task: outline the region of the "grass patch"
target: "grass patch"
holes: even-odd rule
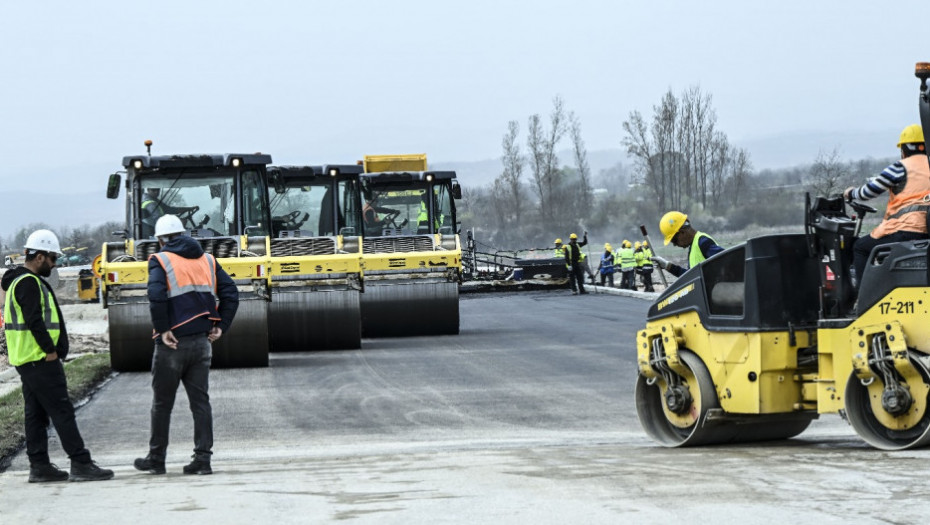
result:
[[[0,397],[0,473],[4,470],[8,462],[8,458],[18,451],[24,443],[24,403],[20,387]],[[100,353],[81,356],[65,364],[65,373],[67,377],[69,396],[73,404],[85,397],[111,373],[109,353]]]

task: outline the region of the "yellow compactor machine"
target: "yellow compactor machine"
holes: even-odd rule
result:
[[[358,176],[363,169],[356,165],[270,167],[268,171],[272,232],[270,243],[271,304],[269,317],[272,351],[328,349],[354,349],[361,347],[361,320],[359,295],[361,287],[361,216],[359,206]]]
[[[426,155],[412,155],[374,155],[365,157],[363,163],[364,173],[360,174],[363,226],[362,270],[365,289],[361,297],[362,330],[366,337],[438,334],[457,334],[459,330],[459,286],[462,268],[461,249],[456,220],[455,200],[462,196],[454,171],[428,171]]]
[[[167,213],[175,214],[206,252],[213,255],[238,286],[240,299],[239,308],[229,333],[213,345],[213,368],[267,366],[269,349],[268,314],[270,276],[267,270],[271,221],[269,212],[266,168],[272,157],[262,154],[124,156],[126,199],[126,230],[119,233],[124,240],[104,243],[99,264],[101,304],[108,309],[111,362],[113,369],[121,371],[150,370],[153,348],[153,333],[146,290],[148,258],[160,248],[154,236],[154,226],[158,217]],[[115,173],[108,179],[107,198],[117,198],[122,185],[122,173]]]
[[[841,413],[858,435],[873,447],[891,451],[930,445],[930,275],[928,271],[929,240],[878,245],[871,254],[857,291],[851,284],[852,245],[860,229],[862,216],[876,209],[838,197],[807,199],[804,234],[767,236],[753,239],[714,256],[681,276],[649,309],[646,327],[638,332],[636,344],[639,373],[635,393],[638,415],[646,433],[665,446],[685,446],[787,438],[801,433],[820,413]],[[918,64],[917,75],[921,80],[920,111],[925,138],[930,136],[930,64]],[[851,205],[856,217],[846,212]]]

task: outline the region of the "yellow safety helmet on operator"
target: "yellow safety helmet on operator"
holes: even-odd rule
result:
[[[640,249],[642,246],[641,242],[639,242],[637,241],[634,246],[635,249]]]
[[[575,233],[571,233],[569,237],[570,239],[574,240],[578,238],[576,234]]]
[[[623,240],[622,242],[622,246],[623,248],[627,248],[631,247],[631,245],[630,241],[626,240]]]
[[[562,244],[562,239],[560,238],[556,238],[554,242],[556,244]]]
[[[606,249],[604,250],[612,251],[612,247],[609,243],[605,243],[604,248]]]
[[[900,148],[904,144],[916,143],[920,144],[924,144],[924,135],[921,126],[917,124],[913,124],[908,126],[901,132],[899,140],[896,147]]]
[[[686,214],[678,211],[668,211],[662,218],[660,222],[660,230],[664,237],[664,244],[667,245],[671,242],[671,240],[675,235],[687,221],[688,218]]]

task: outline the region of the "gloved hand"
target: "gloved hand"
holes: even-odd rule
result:
[[[664,270],[668,268],[669,264],[670,264],[669,261],[659,256],[655,256],[651,257],[651,259],[658,267]]]

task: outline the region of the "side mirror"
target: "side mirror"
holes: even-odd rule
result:
[[[457,200],[462,198],[462,194],[461,187],[457,182],[453,181],[452,183],[451,192],[453,198]]]
[[[116,199],[118,196],[120,187],[121,179],[121,175],[117,173],[114,173],[109,176],[106,195],[108,199]]]

